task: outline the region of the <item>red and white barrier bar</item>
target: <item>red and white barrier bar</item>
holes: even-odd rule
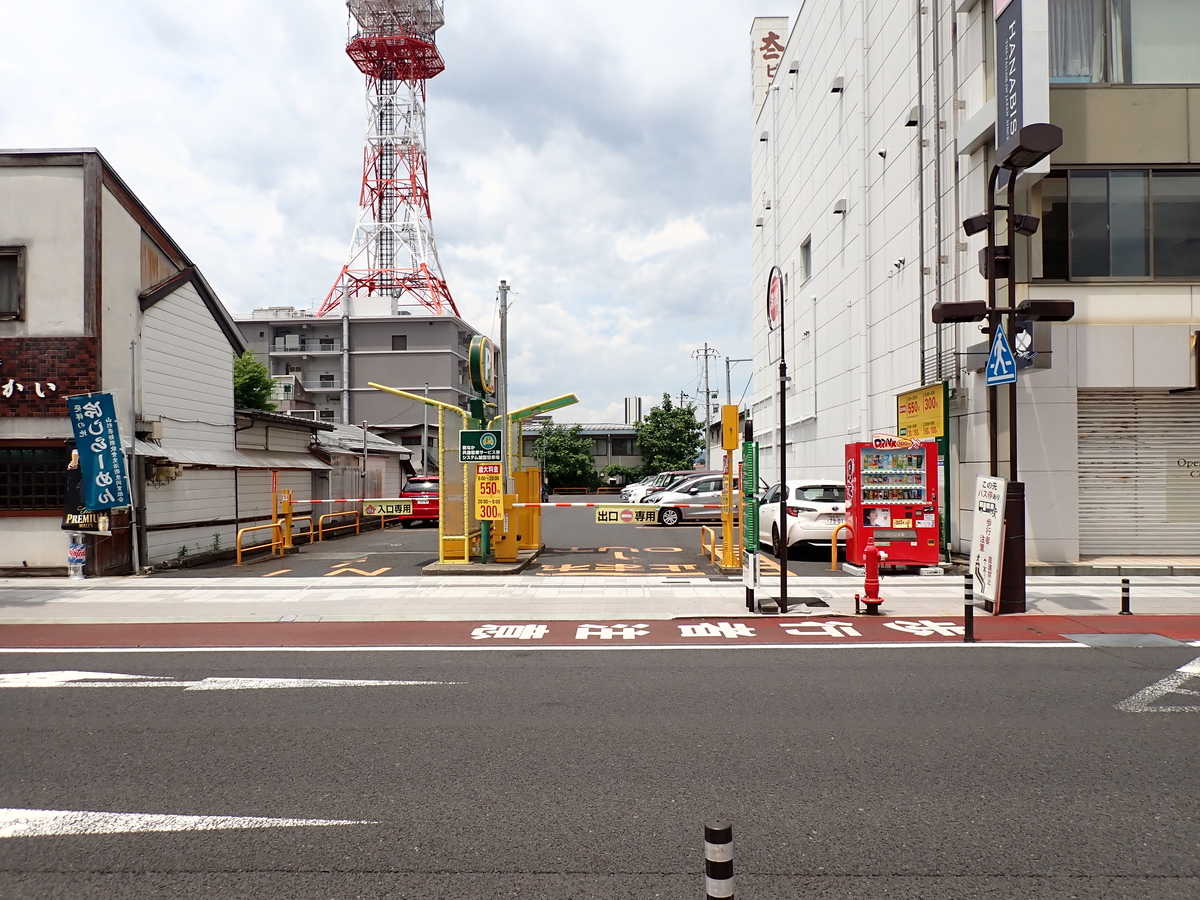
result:
[[[588,508],[618,506],[624,508],[652,508],[655,504],[607,503],[601,502],[573,503],[528,503],[516,502],[511,505],[516,508],[522,508],[539,507],[543,508],[562,507],[581,507]],[[681,504],[671,503],[672,508],[697,508],[722,509],[721,504]]]

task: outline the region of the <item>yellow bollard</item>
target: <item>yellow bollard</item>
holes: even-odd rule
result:
[[[284,539],[281,551],[284,554],[293,549],[292,537],[293,531],[293,515],[292,510],[293,506],[292,493],[289,489],[282,492],[283,497],[284,535]]]

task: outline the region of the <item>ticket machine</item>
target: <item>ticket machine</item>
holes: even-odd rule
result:
[[[939,562],[938,461],[936,443],[886,435],[876,435],[872,441],[846,444],[845,452],[848,536],[846,546],[846,560],[857,565],[864,565],[864,552],[869,539],[887,552],[887,566],[908,565],[933,566]]]

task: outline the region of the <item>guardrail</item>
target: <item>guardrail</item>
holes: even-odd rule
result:
[[[341,512],[325,514],[319,517],[318,522],[318,533],[317,540],[322,542],[326,531],[335,531],[354,527],[356,535],[361,533],[361,518],[358,511],[344,511]],[[344,516],[354,516],[354,522],[341,525],[332,526],[326,529],[325,524],[325,520]]]
[[[700,530],[701,549],[702,554],[708,557],[711,562],[716,563],[716,549],[717,545],[716,530],[707,526],[702,526]]]
[[[294,541],[297,537],[307,537],[310,544],[314,540],[313,523],[313,519],[311,515],[305,516],[292,516],[293,529],[292,536]],[[295,524],[302,521],[307,521],[308,525],[308,531],[297,533],[295,530]]]
[[[237,533],[235,544],[236,550],[236,565],[242,565],[242,558],[244,551],[242,543],[243,537],[246,533],[263,530],[271,529],[275,532],[270,542],[256,545],[245,549],[258,549],[265,546],[270,546],[272,555],[276,555],[277,549],[281,551],[283,543],[283,522],[276,522],[265,525],[253,526],[240,529]]]

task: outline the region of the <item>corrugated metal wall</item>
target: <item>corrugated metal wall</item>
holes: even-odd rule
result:
[[[1078,391],[1079,501],[1080,555],[1200,555],[1200,393],[1170,394],[1164,391]]]

